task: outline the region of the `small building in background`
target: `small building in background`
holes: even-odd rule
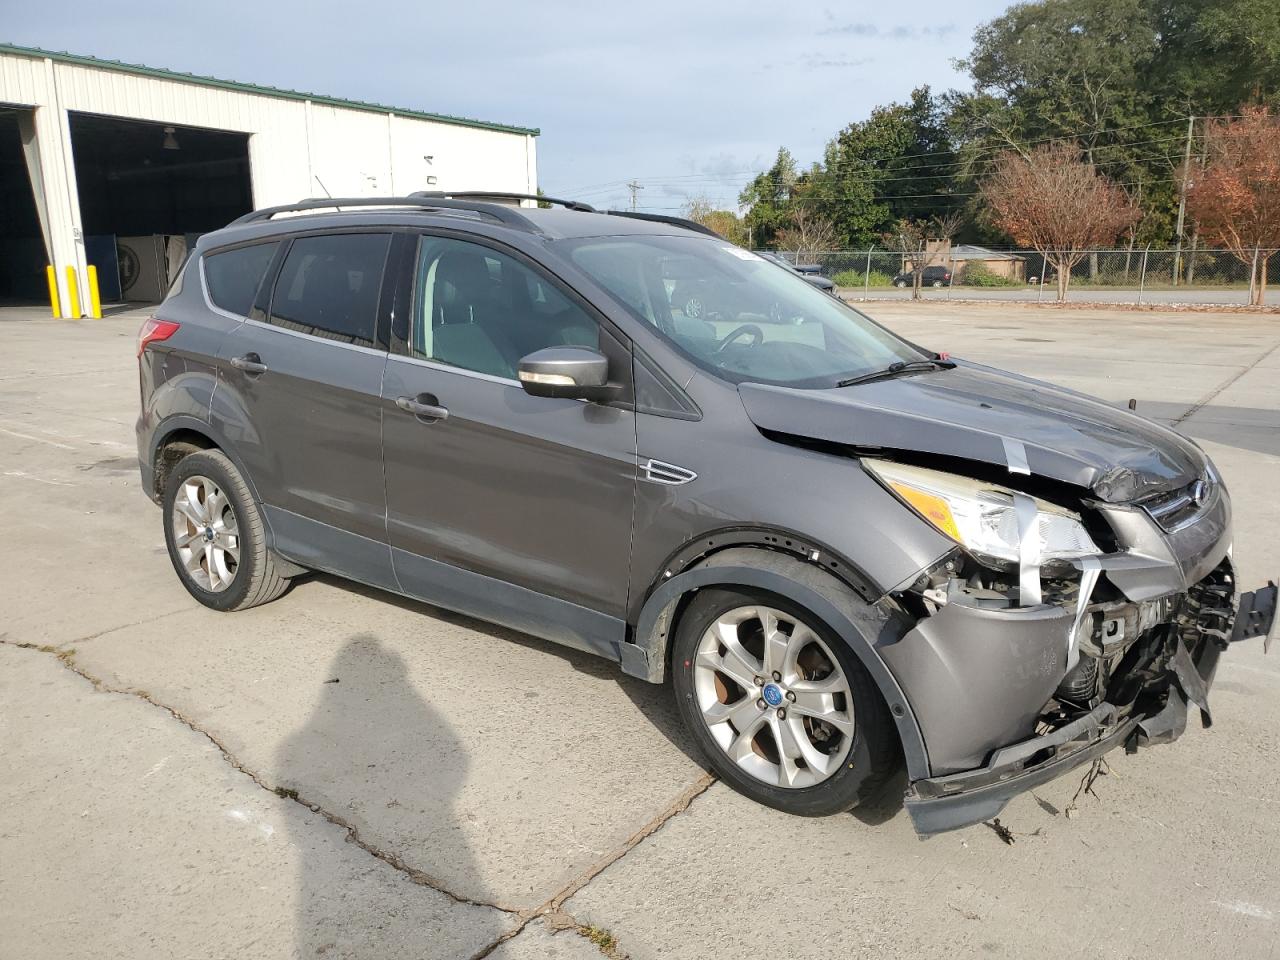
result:
[[[255,85],[76,55],[0,44],[0,304],[48,302],[46,266],[54,266],[65,311],[70,267],[83,297],[87,265],[95,265],[103,300],[159,301],[193,239],[253,209],[312,197],[393,196],[429,189],[536,192],[536,129],[475,120]]]
[[[1008,281],[1025,282],[1025,261],[1023,256],[1015,253],[998,251],[972,244],[952,244],[949,239],[928,239],[924,248],[929,257],[928,266],[945,266],[954,276],[954,284],[963,283],[966,272],[972,267]],[[911,269],[911,259],[904,256],[902,262],[902,274],[909,274]]]
[[[1025,282],[1025,260],[1021,255],[993,250],[981,246],[969,244],[958,244],[951,247],[950,256],[957,283],[962,282],[966,271],[974,264],[978,264],[994,275],[1013,281]]]

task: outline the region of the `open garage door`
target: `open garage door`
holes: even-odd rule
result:
[[[199,235],[221,227],[253,208],[247,134],[70,112],[69,118],[86,258],[97,267],[103,301],[160,301],[188,248]]]
[[[38,169],[33,171],[34,155],[33,110],[0,105],[0,305],[47,303],[46,266],[49,262],[37,199],[43,199],[43,191],[33,186],[33,173],[38,181]]]

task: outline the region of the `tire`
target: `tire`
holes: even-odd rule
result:
[[[896,288],[902,289],[906,287],[907,283],[902,280],[898,280],[893,283]]]
[[[736,791],[767,806],[800,816],[826,816],[846,811],[877,797],[900,764],[900,747],[893,719],[874,681],[844,642],[825,624],[786,598],[762,592],[710,588],[699,591],[683,614],[676,630],[671,657],[674,693],[680,713],[716,773]],[[795,625],[783,638],[790,658],[792,640],[802,647],[800,662],[827,660],[832,671],[816,670],[817,680],[785,675],[782,682],[728,690],[735,685],[708,665],[715,661],[736,670],[743,664],[730,654],[713,654],[707,648],[722,644],[725,622],[735,620],[752,606],[778,618],[777,637],[783,634],[787,617],[810,632],[802,636]],[[804,708],[819,685],[836,684],[842,679],[847,691],[832,698],[844,708],[827,715],[844,723],[852,718],[852,733],[845,734],[826,724],[814,724],[812,712]],[[811,749],[800,758],[817,757],[828,769],[796,763],[790,775],[774,731],[786,737],[785,723],[793,736],[806,735]],[[763,620],[749,617],[735,628],[749,655]],[[761,723],[746,749],[737,750],[754,723]],[[708,711],[728,718],[714,725],[704,714]],[[753,669],[765,669],[762,659],[753,653]],[[743,717],[743,732],[734,725],[736,717]],[[817,729],[818,739],[802,732]],[[783,716],[788,707],[793,711],[790,719]]]
[[[940,288],[944,286],[944,281],[939,280],[935,280],[930,284],[935,288]]]
[[[274,600],[286,591],[290,581],[279,573],[274,556],[267,548],[264,522],[245,481],[231,460],[218,450],[206,450],[188,455],[175,466],[167,479],[162,502],[166,545],[177,575],[190,594],[203,605],[219,611],[243,610]],[[205,534],[199,531],[199,522],[205,523]]]

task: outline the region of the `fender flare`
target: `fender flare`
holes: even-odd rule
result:
[[[621,645],[621,667],[625,673],[653,683],[662,683],[666,675],[668,645],[675,614],[683,598],[703,587],[747,587],[777,593],[805,607],[841,637],[869,673],[884,698],[897,728],[910,780],[930,777],[927,749],[908,698],[876,650],[877,642],[894,642],[913,625],[880,605],[867,605],[852,590],[821,569],[789,555],[758,548],[732,548],[710,556],[696,566],[667,580],[653,592],[642,608],[632,642]]]
[[[148,469],[153,475],[156,465],[156,459],[160,449],[173,434],[181,430],[188,430],[205,436],[222,453],[230,459],[242,476],[250,490],[256,502],[261,503],[254,482],[237,453],[222,434],[211,423],[188,414],[174,414],[163,419],[156,427],[153,433],[148,456]]]

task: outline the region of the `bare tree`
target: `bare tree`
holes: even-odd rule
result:
[[[939,249],[948,248],[951,240],[963,222],[963,214],[958,211],[953,212],[927,221],[906,219],[900,220],[892,230],[884,235],[883,240],[888,247],[901,255],[913,281],[913,299],[920,299],[924,278],[924,270],[939,258]]]
[[[795,251],[799,260],[810,259],[818,253],[833,250],[837,242],[835,227],[828,221],[802,204],[790,214],[787,225],[776,233],[776,244],[779,250]]]
[[[1260,306],[1265,300],[1268,261],[1280,245],[1280,117],[1271,116],[1265,108],[1245,107],[1239,119],[1208,122],[1205,133],[1207,158],[1203,169],[1197,172],[1187,189],[1188,207],[1198,227],[1210,240],[1226,247],[1235,257],[1250,267],[1250,303]]]
[[[886,244],[902,256],[904,263],[908,268],[913,281],[912,299],[920,299],[925,268],[930,265],[935,251],[928,245],[929,231],[927,221],[903,219],[898,221],[893,231],[885,234],[883,239]]]
[[[997,159],[993,174],[982,184],[981,197],[990,210],[994,223],[1021,244],[1035,248],[1057,272],[1057,300],[1065,300],[1072,268],[1084,258],[1090,249],[1111,244],[1141,217],[1140,209],[1122,189],[1097,171],[1093,164],[1083,159],[1077,146],[1065,143],[1042,145],[1024,155],[1008,151]]]
[[[684,217],[710,229],[735,245],[745,246],[748,241],[748,233],[747,226],[737,213],[731,210],[717,209],[706,196],[691,197],[685,204],[683,212]]]

